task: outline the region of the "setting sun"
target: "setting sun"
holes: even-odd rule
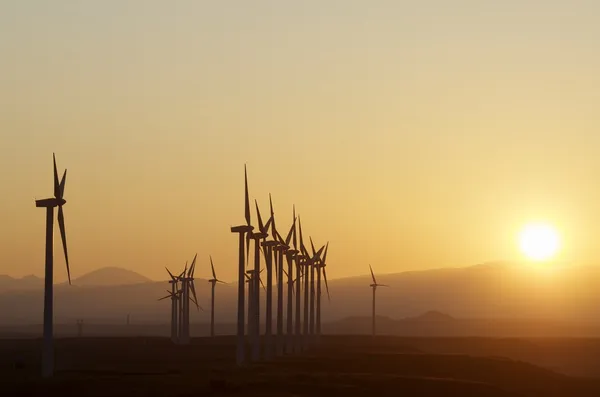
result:
[[[539,261],[550,259],[556,254],[560,247],[560,240],[559,235],[555,228],[550,225],[542,223],[527,224],[522,230],[519,236],[519,241],[521,250],[529,259]]]

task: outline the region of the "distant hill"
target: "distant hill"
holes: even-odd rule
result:
[[[32,275],[27,276],[20,278],[14,278],[7,275],[0,275],[0,292],[12,291],[17,290],[27,290],[41,288],[43,287],[43,279]]]
[[[150,279],[137,273],[127,269],[116,267],[103,267],[79,277],[72,281],[72,285],[83,286],[107,286],[128,285],[152,282]]]
[[[448,314],[442,313],[438,311],[429,311],[419,316],[405,319],[405,321],[434,321],[439,322],[446,321],[450,321],[454,320],[454,318]]]
[[[591,267],[550,265],[543,269],[517,263],[496,263],[459,268],[446,268],[377,275],[377,281],[391,286],[377,291],[378,330],[383,333],[405,335],[489,335],[520,336],[524,335],[587,336],[600,336],[600,315],[597,309],[597,292],[600,288],[600,268]],[[78,317],[102,322],[119,321],[129,313],[139,322],[169,322],[169,300],[158,301],[169,287],[167,280],[152,282],[147,278],[125,269],[111,267],[97,270],[73,280],[73,286],[62,284],[55,288],[55,322],[71,322]],[[363,276],[328,280],[332,300],[324,299],[321,312],[323,322],[333,324],[326,330],[370,333],[372,294],[370,273]],[[0,278],[0,285],[10,284],[14,287],[0,289],[0,324],[25,324],[40,323],[42,316],[43,280],[35,277],[16,279],[5,276]],[[218,322],[235,323],[237,310],[237,289],[234,284],[218,285],[216,292],[216,318]],[[197,279],[195,284],[199,303],[205,310],[210,306],[210,287],[207,280]],[[210,317],[206,311],[194,310],[190,314],[192,322],[208,322]],[[264,292],[261,296],[261,314],[264,313]],[[337,329],[334,325],[344,319]]]

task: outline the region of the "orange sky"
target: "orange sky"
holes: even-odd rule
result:
[[[212,253],[221,279],[235,279],[237,240],[228,227],[243,222],[243,164],[248,163],[251,196],[258,199],[266,215],[271,191],[281,230],[290,226],[293,202],[302,217],[304,230],[320,245],[330,240],[330,278],[367,273],[369,262],[381,273],[446,266],[465,266],[488,260],[521,258],[515,238],[524,222],[541,219],[555,224],[564,238],[561,259],[577,263],[597,263],[600,253],[596,239],[600,214],[600,134],[597,113],[600,103],[599,7],[595,2],[479,1],[428,1],[420,5],[388,1],[303,2],[294,4],[274,1],[176,2],[34,2],[14,0],[0,4],[0,187],[0,275],[43,275],[44,214],[33,202],[52,193],[51,154],[56,151],[59,168],[68,168],[66,217],[73,277],[102,266],[123,266],[158,280],[165,276],[163,265],[180,266],[199,253],[198,277],[209,275],[208,255]],[[57,253],[57,281],[66,279],[62,256]]]

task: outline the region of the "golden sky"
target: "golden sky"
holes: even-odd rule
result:
[[[51,155],[56,151],[59,169],[68,168],[65,211],[73,277],[103,266],[123,266],[156,279],[165,278],[164,265],[178,267],[199,252],[198,277],[209,276],[208,255],[213,255],[221,279],[235,280],[238,241],[228,228],[243,222],[243,164],[248,163],[251,196],[258,199],[266,216],[271,191],[280,229],[289,228],[293,202],[302,218],[304,231],[320,245],[330,240],[329,278],[367,273],[369,262],[380,273],[448,266],[466,266],[489,260],[520,258],[516,237],[523,223],[542,219],[556,225],[564,239],[560,258],[574,263],[597,264],[600,211],[600,51],[600,5],[597,1],[433,0],[418,2],[384,1],[66,1],[11,0],[0,3],[0,171],[0,275],[43,274],[45,214],[33,202],[52,195]],[[64,261],[56,243],[56,281],[65,280]]]

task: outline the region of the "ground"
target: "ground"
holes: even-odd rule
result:
[[[487,340],[480,338],[406,338],[354,336],[324,336],[319,344],[303,354],[282,357],[273,361],[238,368],[234,365],[235,347],[233,337],[195,338],[190,346],[175,346],[166,338],[74,338],[56,339],[57,374],[53,380],[45,381],[39,378],[41,343],[39,339],[0,340],[0,396],[215,396],[228,395],[261,396],[392,396],[512,396],[567,397],[600,396],[600,379],[570,376],[522,361],[476,353],[503,349],[513,353],[530,342],[517,340]],[[469,354],[433,351],[461,349]],[[561,346],[567,346],[569,341],[561,341]],[[575,347],[581,342],[573,341]]]

